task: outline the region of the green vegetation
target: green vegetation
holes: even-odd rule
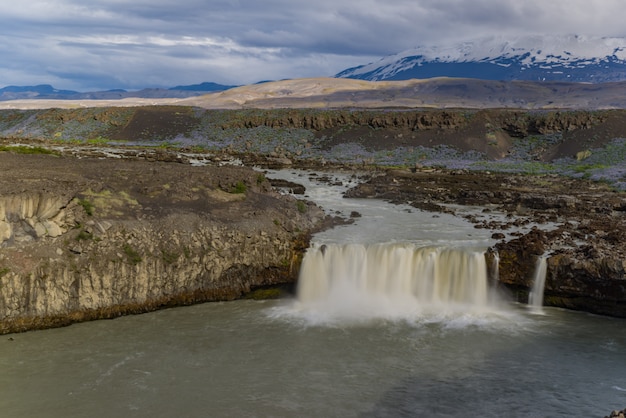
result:
[[[131,264],[135,265],[141,262],[142,258],[136,250],[132,248],[130,244],[125,244],[123,247],[123,251],[125,255],[126,255],[128,260]]]
[[[252,291],[246,295],[246,299],[261,300],[277,299],[283,296],[283,292],[280,288],[276,288],[265,288],[261,289],[257,289]]]
[[[513,162],[509,161],[505,162],[489,161],[478,161],[471,164],[471,169],[480,170],[486,170],[504,172],[515,172],[532,175],[546,174],[555,172],[556,168],[553,164],[535,161],[515,161]]]
[[[0,145],[0,152],[10,152],[18,154],[27,154],[32,155],[36,154],[53,155],[59,155],[59,153],[55,151],[38,146],[22,146],[24,145],[16,146],[12,146]]]
[[[610,167],[609,165],[597,163],[595,164],[591,164],[575,165],[573,166],[573,170],[578,173],[587,173],[593,170],[600,170],[605,169]]]
[[[4,277],[7,274],[11,271],[10,268],[6,267],[2,268],[0,268],[0,278]]]
[[[120,215],[130,208],[138,206],[137,200],[131,197],[129,193],[124,191],[114,192],[106,189],[98,192],[96,192],[89,189],[81,193],[85,197],[78,202],[85,210],[88,215],[92,215],[97,207],[99,215]]]
[[[167,141],[163,142],[162,142],[154,147],[158,148],[156,149],[162,149],[166,150],[180,148],[180,144],[175,142]]]
[[[307,204],[303,201],[301,200],[297,200],[296,203],[297,210],[301,213],[306,213],[308,209],[308,208]]]
[[[178,259],[180,255],[179,253],[162,249],[161,248],[162,258],[163,262],[167,265],[169,265],[175,263]]]
[[[77,241],[87,240],[91,240],[93,238],[92,234],[91,234],[83,229],[81,229],[77,235],[76,238]]]
[[[592,154],[593,153],[589,150],[584,150],[586,151],[581,151],[576,154],[576,157],[577,161],[581,161],[586,159],[590,157]]]
[[[85,199],[79,199],[78,202],[79,205],[82,206],[88,216],[93,216],[94,214],[95,207],[94,206],[89,200]]]
[[[238,181],[233,188],[232,187],[231,193],[237,194],[241,194],[246,192],[247,191],[247,187],[243,181]]]
[[[101,136],[98,136],[98,137],[90,139],[89,138],[86,142],[87,144],[97,146],[106,145],[110,142],[109,141],[108,139]]]

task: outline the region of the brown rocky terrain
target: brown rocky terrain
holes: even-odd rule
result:
[[[293,283],[297,276],[299,261],[312,231],[323,226],[326,217],[317,206],[298,204],[295,199],[275,193],[263,173],[240,167],[193,167],[189,165],[132,160],[78,158],[49,155],[21,155],[0,151],[0,333],[67,324],[72,322],[149,311],[157,308],[213,300],[230,300],[270,286]]]

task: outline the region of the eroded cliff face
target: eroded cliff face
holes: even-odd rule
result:
[[[40,238],[45,236],[54,237],[60,236],[67,231],[65,206],[68,198],[61,195],[49,195],[42,193],[21,193],[13,196],[0,196],[0,243],[11,242],[21,242],[32,237]]]
[[[262,174],[249,169],[229,167],[193,167],[177,164],[130,162],[0,154],[4,172],[0,197],[0,333],[67,324],[77,321],[148,311],[163,307],[213,300],[228,300],[238,298],[256,288],[295,282],[301,256],[308,243],[308,233],[322,225],[325,215],[317,206],[299,204],[292,198],[276,194]]]

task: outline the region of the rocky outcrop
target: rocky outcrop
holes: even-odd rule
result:
[[[584,129],[588,129],[601,124],[607,120],[609,112],[604,113],[588,111],[556,111],[541,113],[534,113],[513,111],[499,113],[495,118],[498,126],[511,134],[511,136],[523,138],[532,135],[539,135],[559,133]]]
[[[0,244],[7,242],[20,242],[34,238],[51,237],[58,237],[67,231],[66,216],[64,209],[67,204],[67,197],[60,195],[49,195],[42,193],[23,193],[18,195],[8,196],[0,196]]]
[[[626,418],[626,408],[622,410],[616,410],[612,411],[610,415],[604,417],[607,418]]]
[[[608,251],[602,243],[588,238],[586,244],[574,246],[569,238],[573,233],[566,228],[561,228],[548,233],[536,230],[517,239],[497,244],[495,248],[499,258],[499,282],[510,290],[518,301],[527,303],[529,291],[532,287],[538,258],[547,254],[547,273],[544,292],[544,304],[554,306],[619,317],[626,317],[626,262],[615,249]],[[563,236],[567,236],[569,242],[564,242]]]
[[[322,111],[289,110],[279,111],[258,111],[249,113],[246,117],[234,119],[222,125],[223,128],[252,128],[260,126],[275,128],[300,128],[318,131],[345,126],[367,126],[375,129],[386,128],[404,128],[415,131],[424,130],[459,129],[470,124],[474,118],[486,124],[485,131],[504,130],[514,137],[526,137],[530,135],[541,135],[559,133],[590,128],[601,124],[607,120],[609,112],[569,111],[532,112],[511,110],[482,110],[478,111],[468,110],[443,110],[365,111],[350,111],[344,110]]]
[[[40,156],[21,156],[0,154],[3,166],[13,175],[4,176],[0,208],[0,333],[61,325],[79,321],[149,311],[160,307],[239,298],[257,288],[292,283],[296,280],[301,255],[307,246],[309,233],[322,225],[326,217],[317,206],[297,204],[295,199],[275,193],[262,174],[249,169],[229,167],[202,167],[134,161],[126,164],[111,160],[79,160]]]
[[[426,130],[458,128],[467,122],[466,114],[461,112],[441,110],[425,111],[350,111],[344,110],[322,111],[286,110],[284,111],[258,111],[249,114],[243,118],[234,119],[222,125],[223,128],[252,128],[260,126],[265,126],[273,128],[297,128],[308,129],[317,131],[345,126],[367,126],[373,128],[405,128],[413,130]]]

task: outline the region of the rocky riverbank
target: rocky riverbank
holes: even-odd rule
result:
[[[257,289],[292,283],[296,280],[300,260],[312,231],[323,227],[328,220],[320,208],[276,193],[262,173],[247,168],[223,166],[194,167],[189,165],[135,160],[77,158],[49,155],[23,155],[0,152],[0,334],[68,324],[73,322],[149,311],[163,307],[215,300],[229,300],[252,294]]]
[[[548,305],[626,318],[626,240],[626,194],[617,192],[605,184],[557,176],[514,175],[498,173],[476,173],[460,170],[451,172],[391,170],[356,187],[347,194],[351,197],[380,198],[433,211],[454,211],[445,204],[477,205],[508,213],[508,220],[501,222],[487,222],[468,216],[477,228],[495,229],[494,238],[505,238],[504,232],[514,229],[521,224],[533,222],[546,227],[533,228],[529,233],[513,233],[514,239],[503,239],[487,254],[489,266],[499,265],[498,278],[500,284],[510,292],[514,299],[527,303],[538,258],[547,256],[547,273],[544,302]]]

